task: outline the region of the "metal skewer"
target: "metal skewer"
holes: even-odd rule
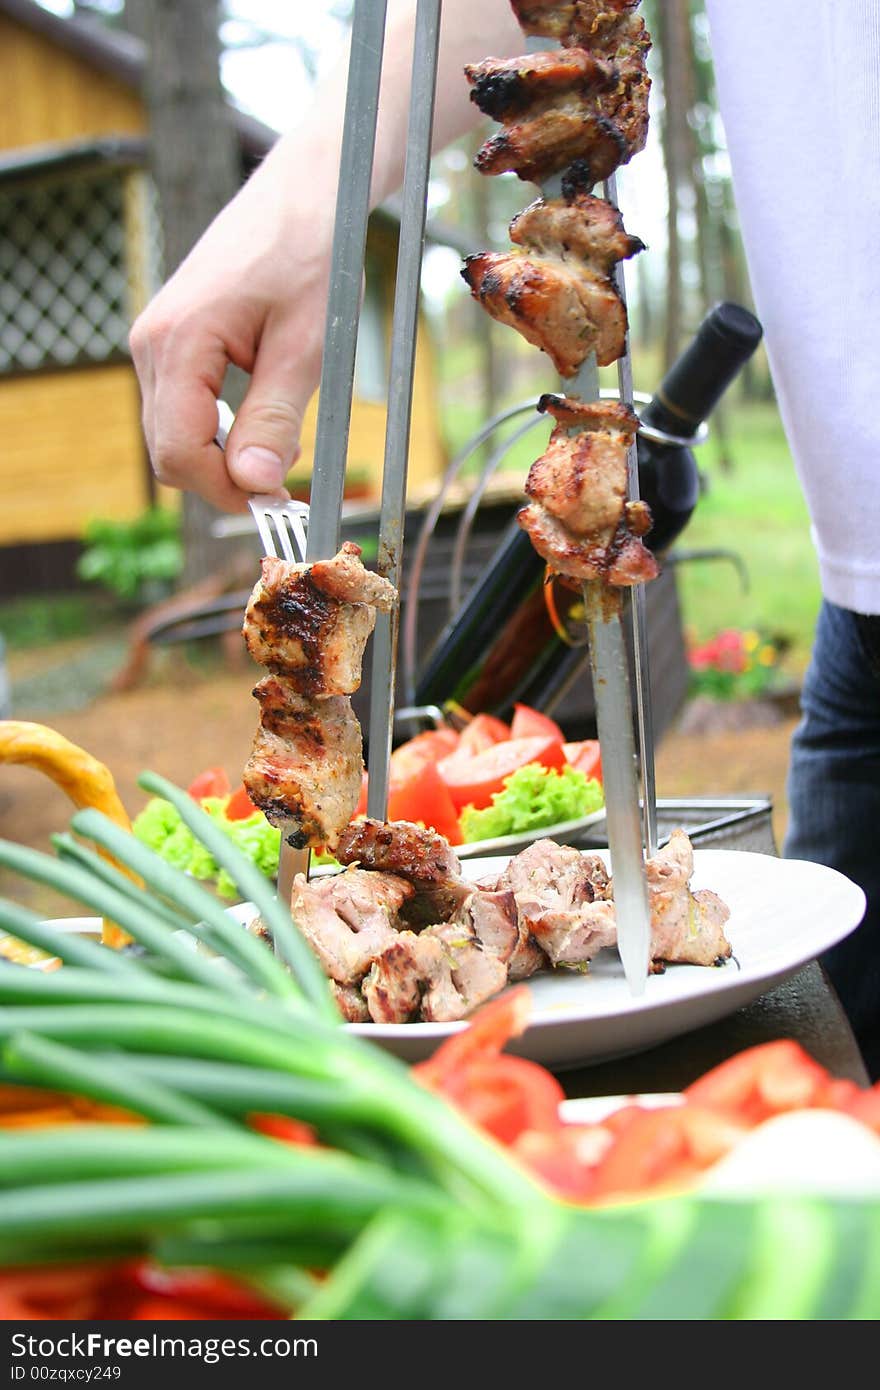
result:
[[[607,832],[611,863],[619,953],[630,992],[637,997],[644,992],[650,964],[650,922],[644,867],[630,682],[620,594],[598,579],[583,585],[598,736],[601,749]],[[563,381],[563,392],[589,402],[601,398],[595,353],[589,355],[574,378]],[[639,495],[635,444],[628,457],[628,490],[630,497]],[[561,175],[555,175],[541,186],[546,199],[561,197]],[[628,364],[620,378],[621,396],[624,400],[624,381],[632,383],[629,334],[624,354]],[[538,39],[529,40],[530,50],[553,48],[553,43]],[[647,681],[636,684],[637,704],[647,696]],[[646,663],[646,644],[640,645],[637,665]],[[618,288],[623,287],[623,267],[617,266]],[[639,729],[643,729],[643,714],[638,714]]]
[[[388,402],[377,569],[400,590],[413,383],[420,289],[420,270],[423,256],[432,129],[442,0],[417,0],[408,130],[390,360]],[[396,679],[396,660],[400,613],[399,602],[389,614],[378,613],[372,655],[369,724],[368,816],[380,819],[386,818]]]
[[[326,323],[306,553],[307,562],[334,557],[339,547],[357,338],[381,75],[387,0],[356,0],[354,9]],[[295,874],[309,872],[310,851],[294,849],[282,839],[278,876],[278,897],[289,906]]]

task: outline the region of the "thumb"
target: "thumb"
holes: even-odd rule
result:
[[[282,487],[285,479],[300,453],[300,435],[304,413],[313,389],[310,379],[303,377],[303,361],[291,362],[288,353],[273,353],[271,343],[263,339],[247,393],[229,433],[226,448],[226,466],[232,481],[243,491],[249,493],[271,493]]]

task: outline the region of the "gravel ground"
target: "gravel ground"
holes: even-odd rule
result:
[[[257,672],[249,663],[237,671],[194,669],[177,653],[160,662],[147,685],[128,694],[99,695],[83,708],[57,707],[47,714],[44,695],[33,710],[16,697],[15,716],[47,722],[110,766],[126,808],[133,817],[144,803],[145,795],[137,786],[137,775],[146,768],[158,771],[184,786],[206,767],[221,763],[235,782],[248,755],[257,719],[257,707],[250,694]],[[668,733],[657,753],[657,787],[659,796],[771,794],[774,804],[774,832],[781,843],[787,812],[784,787],[790,737],[796,721],[790,718],[769,726],[746,727],[695,734]],[[72,808],[64,795],[43,776],[22,767],[0,768],[0,836],[39,848],[47,847],[50,833],[65,828]],[[48,891],[17,883],[0,871],[0,892],[48,912],[68,911]],[[81,689],[79,660],[70,681]],[[55,673],[52,684],[64,694],[64,683]]]

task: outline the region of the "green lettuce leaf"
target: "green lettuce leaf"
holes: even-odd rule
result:
[[[460,819],[465,842],[495,838],[550,826],[561,822],[580,818],[600,809],[604,804],[602,786],[597,780],[587,778],[584,773],[570,766],[558,770],[546,768],[538,764],[527,764],[505,779],[503,790],[493,795],[492,806],[479,810],[471,806],[464,808]]]

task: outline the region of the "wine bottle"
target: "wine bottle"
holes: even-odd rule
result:
[[[508,717],[516,701],[548,709],[586,658],[581,595],[558,580],[547,588],[546,567],[515,520],[505,533],[489,565],[466,598],[458,614],[441,633],[416,684],[415,703],[441,705],[453,701],[471,713],[486,712]],[[748,310],[735,304],[722,302],[706,316],[692,342],[674,364],[641,414],[643,427],[637,438],[640,496],[649,503],[654,523],[645,541],[656,553],[667,549],[687,523],[697,503],[700,489],[699,471],[688,441],[695,440],[701,425],[761,341],[762,326]]]

